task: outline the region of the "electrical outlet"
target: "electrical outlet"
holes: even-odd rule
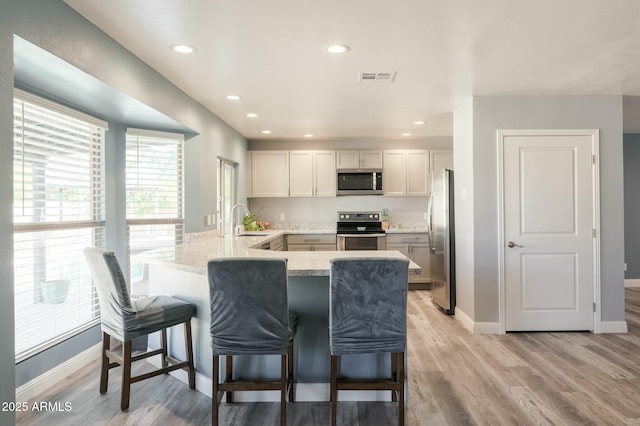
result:
[[[210,214],[204,216],[204,225],[206,226],[210,226],[215,225],[216,219],[216,214]]]
[[[285,221],[285,213],[280,213],[280,221]]]
[[[624,266],[624,272],[627,272],[627,264],[625,261]]]

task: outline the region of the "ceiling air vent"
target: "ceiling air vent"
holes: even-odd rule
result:
[[[395,72],[383,72],[375,73],[363,72],[359,74],[358,82],[386,82],[390,83],[394,81],[397,73]]]

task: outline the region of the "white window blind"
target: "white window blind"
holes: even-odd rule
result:
[[[99,322],[98,304],[89,271],[82,252],[86,246],[103,246],[105,225],[103,147],[107,123],[16,89],[14,96],[14,203],[13,207],[14,231],[15,332],[16,360],[21,360]]]
[[[183,152],[184,136],[179,134],[133,129],[127,129],[126,146],[126,212],[131,293],[135,295],[146,295],[146,268],[144,264],[131,260],[131,255],[142,251],[164,247],[173,247],[183,241]]]

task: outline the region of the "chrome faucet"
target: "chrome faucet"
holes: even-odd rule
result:
[[[232,206],[231,213],[232,236],[237,236],[238,234],[237,230],[236,229],[235,221],[236,217],[235,218],[236,209],[239,207],[243,207],[245,211],[245,216],[250,214],[248,207],[244,204],[239,203]]]

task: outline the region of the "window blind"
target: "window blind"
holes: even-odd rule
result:
[[[180,134],[134,129],[127,129],[126,146],[126,213],[129,256],[130,283],[132,295],[146,295],[146,265],[131,260],[131,255],[142,251],[164,247],[173,247],[183,241],[183,152],[184,136]]]
[[[66,338],[99,322],[98,302],[82,251],[87,246],[104,246],[105,237],[104,180],[104,135],[107,125],[102,121],[16,89],[14,96],[14,203],[13,208],[14,230],[15,338],[17,362],[24,359]]]

